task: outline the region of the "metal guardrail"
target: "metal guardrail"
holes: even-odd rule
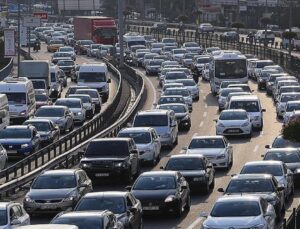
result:
[[[0,81],[1,81],[5,78],[11,74],[13,67],[13,58],[11,58],[9,62],[4,68],[0,70]]]

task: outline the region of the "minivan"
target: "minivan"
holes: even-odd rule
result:
[[[6,95],[4,94],[0,94],[0,129],[2,129],[9,125],[10,121],[9,110],[8,100]]]
[[[262,109],[260,100],[259,99],[256,95],[252,95],[246,96],[233,96],[230,100],[228,107],[228,109],[243,109],[247,111],[250,117],[252,124],[253,128],[255,128],[259,130],[263,130],[263,112],[265,112],[265,109]]]
[[[0,94],[6,94],[8,102],[9,110],[10,122],[20,124],[26,120],[34,115],[36,108],[35,92],[31,81],[24,77],[15,78],[11,77],[7,77],[2,81],[0,83]],[[2,102],[5,104],[5,101]]]
[[[146,111],[141,111],[137,113],[134,119],[133,126],[134,127],[153,127],[159,135],[161,144],[163,146],[167,146],[171,147],[175,146],[178,142],[178,125],[174,110],[148,110]]]

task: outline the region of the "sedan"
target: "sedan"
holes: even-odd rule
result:
[[[34,126],[37,130],[38,133],[41,137],[41,144],[45,146],[46,145],[50,144],[58,140],[59,140],[60,134],[60,130],[58,126],[54,124],[51,120],[45,119],[32,119],[25,121],[23,125],[30,125]]]
[[[39,94],[35,93],[36,106],[36,110],[37,109],[42,106],[48,105],[52,105],[52,102],[48,95],[45,93]]]
[[[147,64],[145,66],[146,71],[146,75],[158,75],[159,71],[160,73],[160,68],[163,61],[162,59],[158,59],[154,60],[149,60]]]
[[[59,67],[63,72],[64,70],[65,75],[68,76],[72,77],[73,74],[75,74],[75,62],[71,59],[67,59],[65,60],[60,60],[57,62],[57,66],[59,66]],[[66,85],[66,82],[63,84]]]
[[[277,118],[283,118],[285,111],[287,102],[292,101],[300,100],[300,93],[290,92],[288,93],[282,93],[279,97],[276,106],[276,110]]]
[[[234,110],[228,109],[230,110],[226,110],[222,111],[219,117],[216,121],[216,134],[219,135],[244,135],[248,137],[252,137],[252,124],[250,118],[248,114],[245,110],[240,110],[238,109]]]
[[[183,96],[178,95],[175,95],[171,96],[161,96],[159,99],[157,104],[154,104],[155,106],[165,104],[169,104],[178,103],[186,105],[186,103],[183,97]]]
[[[237,92],[244,92],[242,88],[230,88],[226,87],[228,88],[221,89],[218,96],[217,95],[218,101],[218,106],[220,111],[224,109],[225,109],[226,105],[227,97],[230,93]]]
[[[78,201],[87,193],[92,191],[93,189],[91,181],[83,170],[79,169],[63,169],[61,170],[49,170],[41,173],[33,182],[29,191],[25,196],[23,201],[24,207],[28,213],[41,213],[58,212],[74,208]]]
[[[193,79],[185,79],[181,80],[174,81],[177,83],[182,83],[184,87],[186,87],[189,91],[193,99],[193,100],[197,101],[199,100],[199,96],[200,92],[198,85]]]
[[[68,98],[77,98],[81,99],[83,107],[86,111],[86,117],[91,119],[91,117],[92,119],[95,113],[95,104],[93,104],[91,96],[87,94],[88,95],[80,94],[72,94],[67,97]]]
[[[231,196],[229,197],[220,197],[215,203],[210,213],[207,217],[203,224],[204,229],[205,228],[250,228],[271,229],[275,228],[275,224],[276,214],[273,206],[264,199],[260,197],[252,196]]]
[[[216,168],[224,168],[228,169],[232,166],[233,162],[233,148],[224,136],[194,136],[191,141],[188,147],[183,149],[185,149],[187,154],[201,154],[205,156],[213,165]]]
[[[76,56],[74,48],[69,46],[63,46],[65,47],[60,47],[58,51],[61,52],[67,52],[71,54],[72,60],[76,61],[74,60],[76,60]]]
[[[214,188],[215,182],[215,171],[212,164],[208,162],[208,161],[204,156],[200,155],[172,155],[168,161],[165,167],[160,168],[169,171],[178,171],[182,174],[189,184],[191,189],[200,190],[205,194],[208,194],[210,190]]]
[[[127,187],[136,198],[141,201],[142,206],[144,214],[151,214],[170,213],[175,215],[176,217],[180,218],[184,209],[189,212],[191,204],[190,191],[188,184],[182,175],[177,171],[156,171],[154,172],[145,172],[140,175],[135,182],[132,187]]]
[[[268,160],[270,161],[257,161],[247,162],[243,167],[240,173],[241,174],[270,174],[274,176],[280,185],[284,187],[285,198],[287,199],[294,194],[294,188],[293,175],[292,171],[288,169],[286,165],[281,161],[274,161]]]
[[[125,229],[139,229],[143,228],[142,212],[142,207],[140,201],[135,198],[130,192],[123,192],[107,191],[105,192],[97,192],[89,193],[82,197],[78,203],[74,210],[75,212],[90,211],[102,211],[106,210],[110,211],[115,214],[118,221],[123,225]]]
[[[190,94],[188,89],[184,87],[179,87],[181,88],[169,88],[164,91],[163,95],[167,96],[178,95],[183,97],[190,111],[194,110],[193,109],[193,100],[191,94]]]
[[[300,109],[300,100],[295,100],[297,101],[288,101],[286,105],[285,112],[283,118],[283,124],[286,125],[288,123],[289,119],[293,114],[295,111],[299,111]]]

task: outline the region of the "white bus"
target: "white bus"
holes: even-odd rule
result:
[[[221,52],[220,54],[212,57],[213,59],[210,71],[210,81],[211,89],[212,93],[216,95],[219,91],[221,82],[224,81],[240,81],[240,83],[245,84],[243,83],[248,83],[247,64],[247,60],[245,56],[235,52],[230,53],[228,52]]]

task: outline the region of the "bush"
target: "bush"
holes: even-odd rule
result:
[[[291,122],[282,129],[282,134],[284,139],[292,141],[300,142],[300,120],[296,120],[296,121]]]

